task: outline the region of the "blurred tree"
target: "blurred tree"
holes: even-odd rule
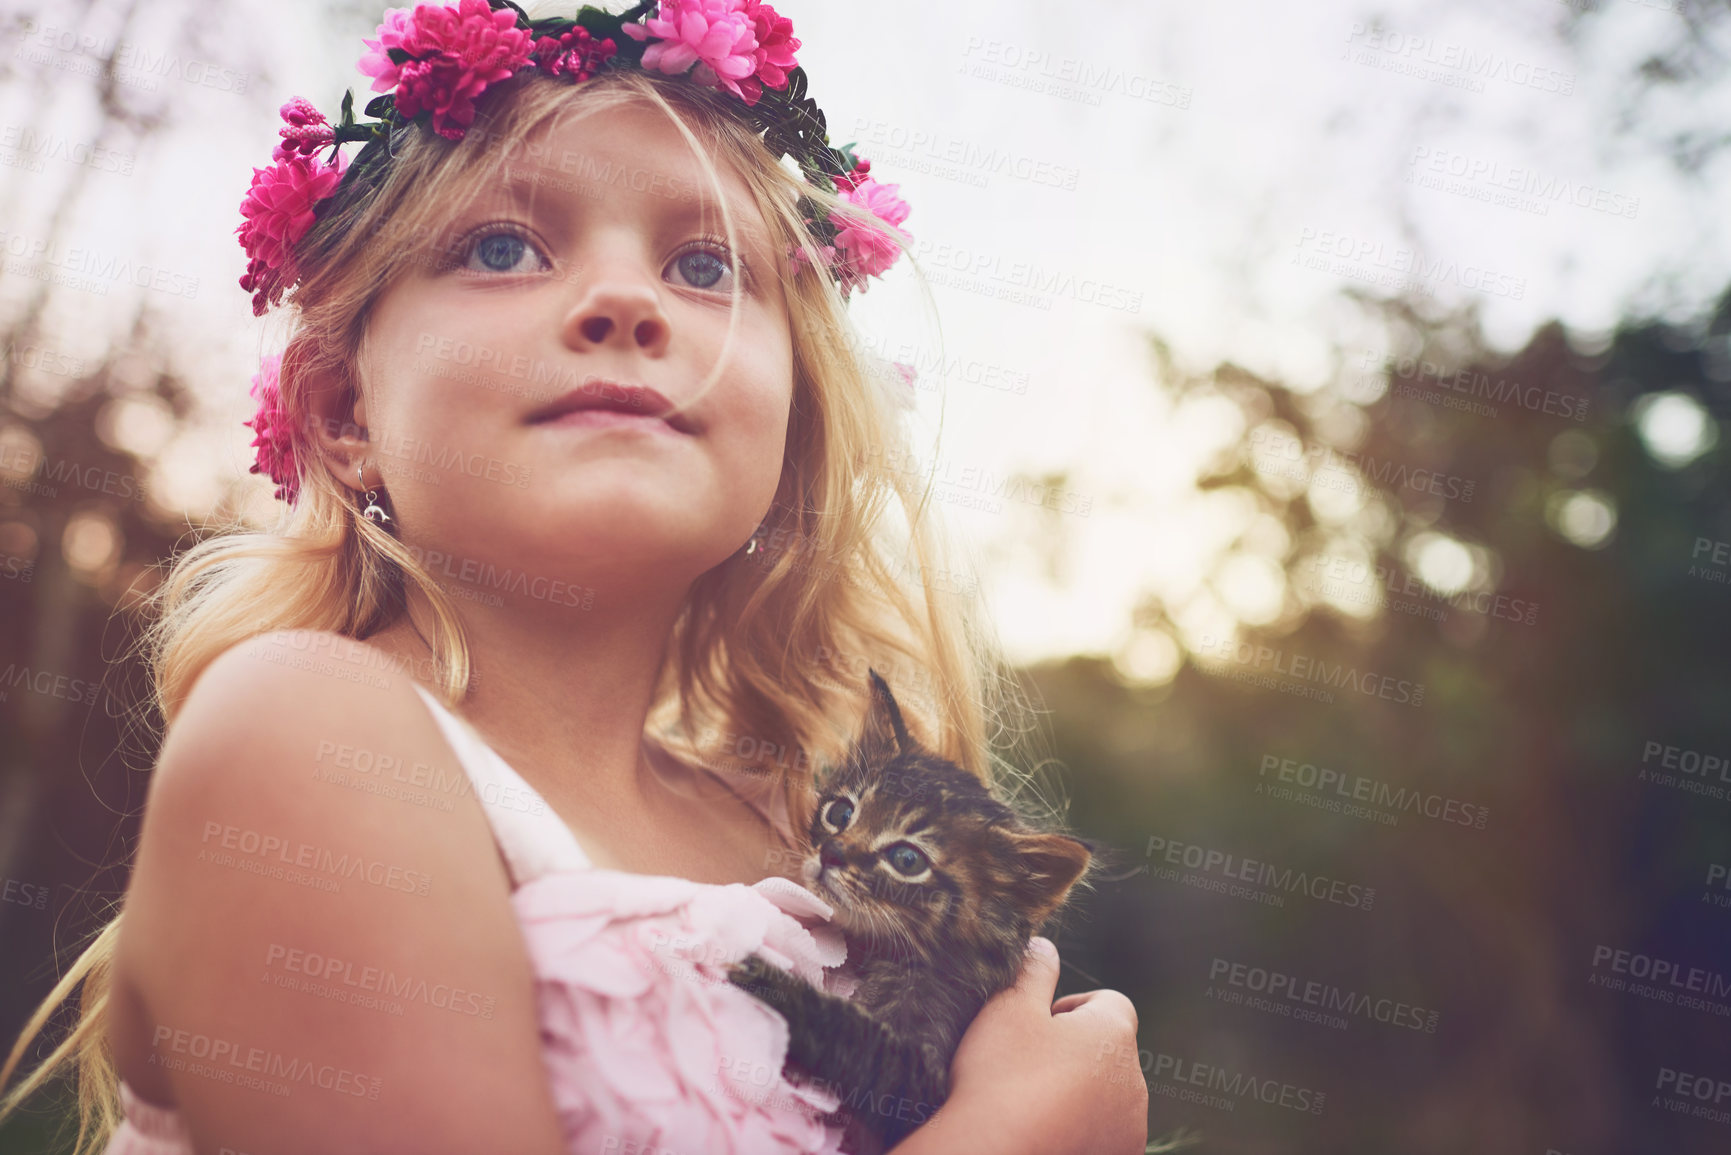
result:
[[[1637,780],[1649,743],[1731,754],[1731,565],[1731,447],[1717,433],[1731,400],[1731,292],[1694,327],[1630,321],[1599,349],[1574,346],[1558,324],[1544,326],[1510,359],[1492,357],[1471,316],[1422,316],[1409,302],[1380,302],[1390,354],[1343,361],[1331,385],[1306,395],[1228,364],[1186,375],[1155,341],[1163,379],[1180,399],[1224,395],[1243,413],[1246,435],[1203,485],[1237,490],[1284,526],[1282,610],[1272,623],[1201,641],[1189,608],[1145,601],[1136,625],[1185,647],[1187,664],[1169,681],[1137,676],[1132,657],[1039,667],[1027,676],[1053,713],[1058,755],[1071,769],[1077,824],[1121,847],[1116,881],[1101,883],[1059,941],[1078,986],[1118,986],[1138,1001],[1145,1049],[1327,1091],[1327,1110],[1315,1119],[1250,1103],[1229,1114],[1153,1098],[1154,1132],[1190,1123],[1220,1152],[1722,1151],[1722,1127],[1651,1107],[1657,1069],[1724,1070],[1722,1018],[1594,988],[1594,948],[1605,945],[1720,971],[1731,954],[1731,916],[1703,900],[1710,864],[1731,861],[1731,802]],[[1435,1036],[1355,1021],[1340,1031],[1220,1004],[1205,996],[1217,958],[1404,1000],[1440,1014]],[[1190,870],[1189,886],[1151,875],[1175,842],[1376,888],[1369,912],[1288,893],[1277,907],[1197,889],[1221,874]],[[1276,793],[1285,760],[1488,811],[1485,829],[1382,805],[1383,819],[1349,813],[1340,785]],[[1212,576],[1214,602],[1241,556],[1268,556],[1268,534],[1252,529]]]

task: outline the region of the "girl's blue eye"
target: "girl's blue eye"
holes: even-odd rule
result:
[[[468,259],[463,266],[467,269],[497,273],[536,271],[540,269],[539,254],[525,238],[513,231],[496,230],[484,233],[468,246]],[[537,259],[535,265],[527,270],[521,267],[525,253]],[[482,265],[478,270],[473,262],[477,258]]]
[[[669,267],[678,270],[679,274],[693,288],[725,292],[731,292],[732,284],[717,284],[733,272],[733,265],[723,254],[707,249],[691,249],[674,258]]]
[[[461,247],[462,267],[467,271],[502,274],[542,271],[550,267],[530,240],[515,230],[496,228],[475,234]],[[736,262],[730,259],[724,246],[713,248],[692,248],[678,255],[668,265],[668,272],[677,271],[678,277],[690,287],[706,291],[731,292],[733,287],[729,279],[736,274]]]
[[[886,850],[886,859],[894,870],[905,876],[911,876],[919,874],[929,866],[929,861],[926,855],[910,843],[898,843]]]

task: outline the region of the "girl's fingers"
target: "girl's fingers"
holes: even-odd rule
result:
[[[1028,1000],[1038,997],[1040,1006],[1045,1007],[1051,1004],[1060,975],[1060,961],[1055,945],[1042,936],[1033,936],[1025,957],[1023,970],[1014,989],[1020,994],[1025,994]]]
[[[1109,1020],[1128,1025],[1129,1032],[1134,1035],[1138,1029],[1139,1021],[1133,1002],[1119,991],[1107,988],[1067,995],[1052,1004],[1052,1014],[1079,1012],[1083,1014],[1103,1016]]]

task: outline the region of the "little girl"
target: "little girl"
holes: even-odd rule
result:
[[[844,300],[904,251],[906,205],[849,153],[829,147],[786,20],[757,0],[679,0],[537,20],[501,0],[391,10],[359,65],[383,96],[332,121],[303,99],[288,103],[272,167],[255,171],[240,230],[257,315],[281,304],[295,323],[254,382],[257,463],[287,507],[275,530],[218,534],[180,556],[157,593],[150,656],[166,732],[121,913],[95,939],[12,1048],[4,1081],[56,1006],[83,984],[79,1026],[0,1106],[10,1111],[72,1061],[79,1067],[80,1149],[130,1155],[353,1151],[747,1155],[841,1150],[837,1091],[783,1072],[788,1030],[778,1013],[725,981],[726,966],[752,952],[845,995],[845,945],[819,899],[792,881],[813,803],[813,768],[841,758],[867,703],[867,665],[887,674],[933,749],[985,779],[1010,769],[986,737],[1013,707],[975,607],[927,576],[947,569],[937,530],[899,461],[901,381],[864,364]],[[1116,991],[1053,998],[1057,954],[1035,938],[1021,982],[990,1001],[962,1039],[948,1101],[895,1152],[1141,1153],[1146,1140],[1146,1085],[1118,1071],[1135,1052],[1136,1013]]]

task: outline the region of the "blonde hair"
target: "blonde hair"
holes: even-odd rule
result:
[[[280,368],[286,410],[305,414],[310,382],[323,373],[356,386],[370,308],[440,238],[443,221],[540,128],[564,111],[645,99],[673,119],[715,185],[714,155],[729,159],[770,231],[773,252],[800,248],[810,260],[777,271],[785,290],[793,348],[794,390],[781,482],[757,537],[769,548],[735,556],[696,579],[668,646],[648,722],[657,739],[681,756],[717,763],[716,734],[736,737],[730,764],[778,776],[796,829],[803,829],[814,801],[810,769],[840,760],[866,708],[866,665],[886,675],[917,737],[984,781],[1026,785],[1015,756],[1035,738],[1019,688],[1002,663],[975,597],[942,580],[956,564],[905,450],[908,438],[846,313],[845,302],[797,213],[798,195],[906,245],[861,209],[792,175],[718,92],[625,68],[572,87],[526,71],[503,83],[510,97],[490,96],[475,129],[455,143],[418,128],[397,135],[390,164],[366,195],[339,194],[298,248],[303,277],[284,309],[296,319]],[[220,653],[252,636],[279,629],[321,630],[364,640],[401,617],[411,585],[430,608],[431,681],[446,704],[458,705],[471,679],[463,627],[449,595],[394,534],[361,516],[356,496],[304,451],[298,501],[270,531],[233,523],[178,555],[151,599],[152,617],[143,642],[157,707],[170,724],[199,673]],[[119,1122],[118,1079],[104,1027],[119,913],[92,940],[31,1018],[0,1072],[3,1087],[55,1010],[79,989],[78,1022],[41,1065],[0,1100],[0,1119],[73,1065],[77,1066],[78,1152],[99,1149]],[[778,552],[781,539],[803,548]]]

